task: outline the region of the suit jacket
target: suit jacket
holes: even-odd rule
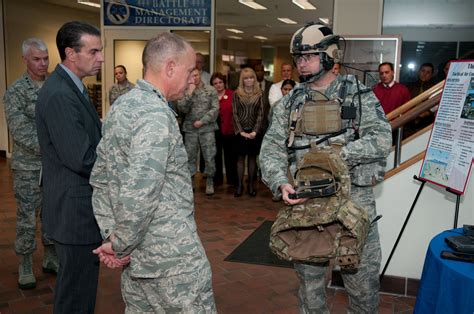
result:
[[[263,106],[264,110],[263,114],[264,114],[262,122],[262,134],[264,134],[267,128],[269,123],[268,118],[270,109],[269,96],[270,89],[273,83],[272,81],[269,81],[265,79],[264,78],[265,84],[263,92],[262,90],[263,94]]]
[[[96,157],[96,149],[101,137],[101,123],[97,113],[92,104],[84,96],[67,73],[58,65],[41,89],[36,107],[36,120],[38,137],[42,155],[43,179],[43,187],[42,214],[43,230],[49,238],[61,243],[78,245],[98,243],[102,240],[99,229],[94,217],[91,201],[92,193],[92,188],[89,183],[89,179]]]

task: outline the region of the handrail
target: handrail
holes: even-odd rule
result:
[[[439,103],[439,102],[441,98],[441,94],[439,94],[434,97],[424,101],[406,113],[390,121],[391,126],[393,131],[394,130],[417,118],[421,113],[430,109]]]
[[[444,86],[444,80],[443,80],[417,96],[407,102],[386,115],[387,119],[390,121],[405,113],[426,100],[435,96],[439,94],[442,90]]]
[[[422,113],[436,106],[439,102],[441,98],[441,93],[444,87],[444,80],[443,80],[421,94],[412,99],[388,114],[386,115],[391,125],[392,131],[393,133],[396,129],[395,144],[394,167],[395,168],[399,167],[401,160],[401,155],[403,131],[403,126],[417,118]]]
[[[397,167],[387,171],[384,177],[384,181],[391,177],[397,174],[403,170],[406,169],[414,164],[419,161],[423,159],[425,154],[426,150],[425,150],[407,160],[402,163]]]

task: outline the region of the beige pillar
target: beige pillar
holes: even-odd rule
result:
[[[334,0],[333,30],[335,34],[352,35],[380,35],[382,32],[383,0]]]

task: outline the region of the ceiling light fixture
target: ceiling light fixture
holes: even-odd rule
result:
[[[257,36],[253,36],[254,38],[262,40],[268,40],[268,38],[263,36],[255,35]]]
[[[329,18],[321,18],[320,16],[319,21],[320,21],[324,24],[328,25],[329,23]]]
[[[256,10],[266,10],[267,8],[259,4],[252,0],[239,0],[239,4],[240,3],[249,7]]]
[[[238,34],[244,33],[243,31],[236,29],[230,28],[225,29],[230,32],[232,32]]]
[[[230,35],[232,36],[228,36],[228,38],[239,40],[243,39],[241,38],[243,37],[236,36]]]
[[[287,24],[297,24],[297,22],[288,18],[276,18],[280,21]]]
[[[97,3],[92,1],[78,0],[77,3],[80,4],[86,5],[99,8],[101,7],[100,3]]]
[[[316,10],[317,8],[306,0],[292,0],[292,3],[300,7],[301,9],[306,10]]]

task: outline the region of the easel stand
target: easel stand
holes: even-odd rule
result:
[[[421,186],[420,186],[415,198],[409,211],[395,243],[391,251],[387,261],[380,276],[380,280],[381,282],[396,249],[404,231],[416,204],[426,182],[428,181],[415,175],[413,178],[421,182]],[[460,200],[461,194],[458,192],[449,188],[446,188],[446,191],[456,195],[455,217],[454,218],[454,228],[457,228]]]

